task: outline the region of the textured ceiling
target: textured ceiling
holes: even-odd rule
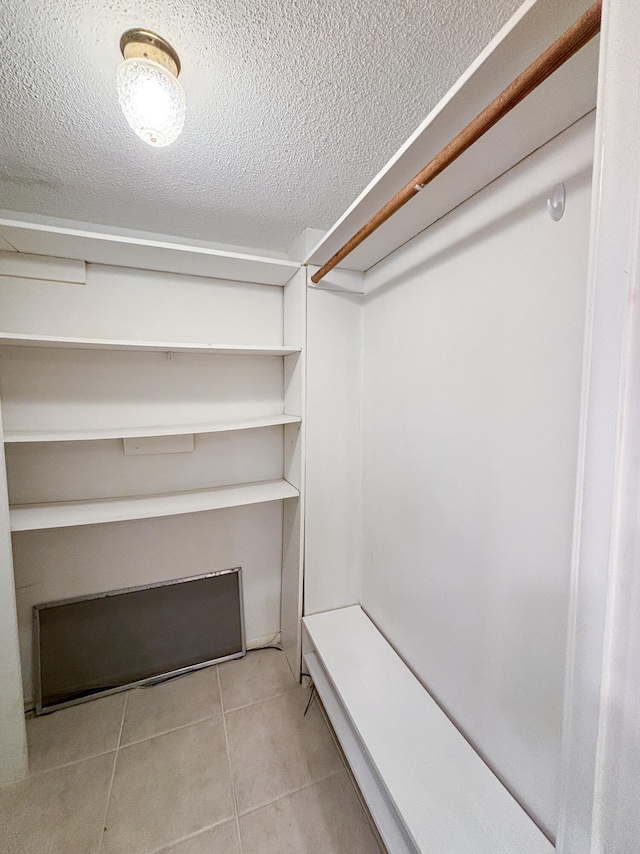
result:
[[[285,252],[302,227],[327,229],[378,171],[519,5],[518,0],[176,0],[172,4],[149,0],[2,0],[0,7],[0,208]],[[188,96],[187,118],[182,136],[169,148],[152,149],[130,132],[116,100],[115,81],[120,33],[134,25],[158,31],[179,51],[183,70],[180,78]]]

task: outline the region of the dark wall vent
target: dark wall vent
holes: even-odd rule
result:
[[[34,609],[34,647],[36,659],[37,715],[59,708],[225,660],[243,656],[246,651],[243,614],[242,571],[240,567],[199,576],[37,605]]]

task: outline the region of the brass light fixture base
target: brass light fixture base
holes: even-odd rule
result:
[[[166,40],[151,31],[140,28],[134,28],[124,32],[120,40],[120,48],[125,59],[136,58],[143,58],[152,60],[164,66],[176,77],[180,74],[181,66],[180,61],[176,51]]]

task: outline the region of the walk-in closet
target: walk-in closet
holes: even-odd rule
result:
[[[10,45],[0,108],[7,161],[0,178],[0,326],[0,850],[9,854],[550,854],[632,854],[640,831],[640,588],[637,544],[640,256],[640,6],[623,0],[493,0],[484,11],[467,4],[348,4],[244,3],[68,9],[63,21],[44,2],[41,32],[13,0],[0,15]],[[135,107],[132,94],[142,78],[165,91],[172,113],[152,124],[152,97]],[[64,95],[54,54],[81,45]],[[391,138],[402,110],[414,118],[393,144],[371,130],[380,125]],[[102,127],[110,147],[79,144]],[[246,144],[224,135],[246,123]],[[96,90],[82,99],[83,75]]]

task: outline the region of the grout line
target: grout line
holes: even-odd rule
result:
[[[121,724],[117,746],[101,752],[80,757],[71,761],[40,769],[29,771],[29,777],[39,776],[56,770],[63,769],[87,760],[107,755],[118,750],[139,744],[151,739],[175,732],[181,729],[202,723],[206,721],[258,705],[263,702],[273,700],[285,695],[300,687],[299,683],[294,683],[292,687],[277,694],[271,695],[241,706],[230,708],[225,713],[221,688],[219,684],[222,711],[214,714],[178,725],[123,744],[122,739],[124,715]],[[129,690],[125,693],[125,712],[128,705],[128,698]]]
[[[15,785],[26,779],[40,776],[71,767],[77,764],[97,758],[108,755],[117,751],[115,747],[99,753],[87,755],[69,762],[66,762],[49,767],[35,770],[29,769],[28,776],[6,785],[8,786]]]
[[[117,762],[117,758],[121,740],[129,697],[128,690],[125,694],[125,701],[123,705],[122,715],[120,727],[114,759],[112,772],[107,794],[106,802],[103,816],[102,829],[98,849],[98,854],[102,850],[108,810],[113,784]]]
[[[121,725],[117,745],[117,750],[119,750],[121,746],[121,742],[124,725],[130,692],[128,690],[125,694],[125,702],[123,707],[123,711]]]
[[[256,806],[239,814],[239,817],[244,817],[258,811],[275,804],[300,792],[329,780],[341,774],[346,774],[346,769],[342,767],[337,770],[332,772],[328,775],[312,781],[280,795],[276,798]]]
[[[216,667],[217,674],[218,678],[218,685],[221,707],[221,711],[223,718],[227,710],[225,709],[224,698],[222,688],[220,675],[220,671],[219,667]],[[225,738],[226,736],[226,729],[225,731]]]
[[[222,716],[222,713],[218,713],[206,717],[188,722],[172,728],[160,731],[124,744],[119,745],[119,749],[124,749],[144,742],[151,739],[175,732],[187,727],[199,724]]]
[[[97,753],[93,753],[68,762],[64,762],[46,768],[36,769],[29,768],[28,777],[30,778],[40,776],[55,771],[70,767],[76,764],[92,759],[104,756],[117,751],[120,745],[120,741],[124,720],[124,711],[126,708],[128,700],[128,692],[123,692],[125,701],[123,705],[123,716],[121,720],[120,731],[117,742],[115,747]],[[17,783],[22,782],[19,779]],[[13,783],[7,785],[14,785]]]
[[[196,838],[207,831],[233,821],[233,818],[227,818],[215,823],[199,829],[187,835],[163,845],[161,848],[155,849],[149,854],[161,854],[186,841]]]
[[[226,714],[238,711],[242,709],[245,709],[263,702],[283,696],[299,688],[300,688],[300,683],[294,682],[290,688],[285,689],[279,693],[263,697],[258,700],[252,701],[243,705],[223,710],[223,713]]]
[[[240,832],[237,799],[233,775],[233,771],[231,765],[231,757],[228,738],[226,722],[226,716],[224,712],[224,708],[222,696],[222,691],[220,679],[220,673],[218,669],[218,683],[223,711],[222,717],[225,741],[228,764],[230,776],[234,809],[234,814],[238,841],[240,848],[240,854],[242,854],[242,840]]]

